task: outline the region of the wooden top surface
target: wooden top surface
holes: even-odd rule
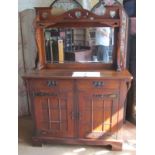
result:
[[[30,73],[25,73],[22,77],[27,79],[30,78],[49,78],[66,79],[92,79],[96,78],[95,79],[99,78],[100,79],[121,79],[132,80],[133,77],[132,76],[128,71],[129,70],[126,70],[119,72],[112,70],[97,70],[93,71],[89,70],[71,70],[52,70],[48,69],[44,70],[34,71]]]

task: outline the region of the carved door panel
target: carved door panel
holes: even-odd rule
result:
[[[106,136],[108,136],[115,132],[117,129],[117,122],[118,102],[118,94],[115,92],[108,92],[108,91],[104,93],[102,91],[100,92],[94,92],[90,93],[86,92],[81,92],[79,95],[79,130],[79,137],[82,138],[93,138],[97,139],[102,138]]]
[[[35,114],[37,132],[39,135],[55,137],[74,137],[73,128],[73,122],[71,114],[72,114],[73,108],[73,102],[72,100],[73,96],[72,92],[64,92],[66,93],[61,92],[60,94],[59,92],[57,93],[50,94],[50,97],[46,92],[46,96],[38,96],[34,97],[33,101],[34,105],[34,116]]]

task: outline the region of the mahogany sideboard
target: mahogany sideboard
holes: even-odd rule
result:
[[[54,6],[60,6],[55,4],[60,1],[54,1],[51,7],[42,7],[36,8],[36,17],[34,23],[35,31],[35,35],[39,58],[38,67],[34,72],[27,73],[23,76],[31,104],[34,128],[33,144],[38,145],[49,142],[58,143],[76,144],[99,145],[108,145],[112,146],[112,150],[121,150],[122,146],[121,129],[123,126],[126,96],[131,84],[132,76],[126,68],[128,20],[122,6],[117,2],[111,5],[102,3],[105,1],[99,1],[91,11],[84,9],[77,2],[77,8],[72,8],[61,14],[56,16],[51,13]],[[105,30],[105,27],[109,32],[108,39],[110,44],[111,50],[108,57],[110,61],[106,62],[100,56],[100,60],[96,55],[90,55],[94,53],[97,55],[98,51],[95,47],[95,52],[89,51],[89,58],[95,57],[95,61],[91,60],[88,61],[82,57],[82,61],[80,61],[82,54],[78,58],[78,63],[74,60],[65,60],[66,49],[73,49],[78,45],[92,49],[94,39],[95,39],[99,29]],[[77,32],[78,28],[82,29],[81,33],[86,32],[79,35],[86,39],[82,42],[79,42],[80,39],[76,39],[70,36],[67,39],[67,32]],[[55,52],[59,57],[55,60],[54,56]],[[62,46],[57,46],[59,42]]]

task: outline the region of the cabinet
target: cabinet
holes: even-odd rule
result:
[[[74,144],[97,145],[111,145],[113,150],[122,150],[122,145],[121,130],[123,126],[126,96],[131,84],[132,77],[126,68],[126,52],[127,24],[125,12],[121,17],[123,9],[121,5],[118,3],[111,6],[107,5],[106,7],[105,14],[99,15],[87,10],[80,8],[70,10],[58,16],[51,15],[51,7],[46,7],[36,8],[35,32],[39,58],[38,69],[30,73],[26,73],[23,77],[26,84],[27,90],[31,103],[34,129],[34,133],[32,140],[35,145],[40,145],[43,143],[59,143]],[[51,36],[51,29],[57,30],[52,33],[54,33],[61,29],[61,35],[63,37],[65,48],[67,39],[77,41],[73,43],[81,48],[75,49],[74,54],[68,48],[68,54],[71,53],[78,56],[68,56],[70,61],[58,61],[59,48],[52,48],[57,57],[52,59],[46,57],[46,50],[51,48],[46,48],[46,42]],[[99,48],[91,47],[95,44],[88,43],[91,42],[89,35],[93,35],[93,39],[101,39],[100,43],[103,42],[103,36],[97,37],[97,30],[105,32],[105,31],[109,29],[107,41],[112,41],[109,47],[112,46],[110,50],[111,58],[110,60],[104,61],[102,56],[106,53],[108,58],[109,50],[105,50],[102,45],[95,45]],[[68,30],[73,30],[72,37],[65,38],[64,32]],[[101,59],[94,58],[90,61],[93,52],[98,53]],[[100,1],[94,8],[93,10],[98,9],[101,4]],[[61,54],[65,56],[65,52],[61,47]],[[93,28],[93,34],[89,34],[90,32]],[[81,45],[78,40],[83,40]],[[50,33],[46,34],[45,35],[45,31]],[[76,37],[83,37],[80,39]]]
[[[109,80],[93,80],[95,81],[89,80],[82,80],[78,82],[79,100],[79,111],[80,123],[79,125],[81,130],[80,131],[80,135],[78,135],[82,138],[93,138],[98,139],[102,138],[106,135],[110,135],[116,131],[116,127],[114,127],[115,123],[116,125],[117,115],[113,115],[117,112],[118,105],[118,101],[119,97],[118,90],[119,82],[117,82]],[[104,85],[102,86],[95,86],[95,82],[100,82]],[[114,85],[111,84],[114,83]],[[117,86],[116,87],[116,88],[113,87]]]
[[[35,133],[33,138],[33,142],[40,144],[44,142],[59,142],[75,144],[79,144],[83,143],[91,145],[111,145],[114,150],[120,150],[123,143],[119,142],[118,135],[123,123],[124,111],[124,103],[129,86],[130,80],[130,74],[126,71],[121,72],[116,74],[114,71],[106,72],[99,78],[93,78],[87,77],[83,78],[73,77],[72,78],[73,72],[67,70],[65,73],[58,71],[53,72],[55,73],[50,73],[50,71],[40,71],[24,76],[26,83],[31,101],[33,117],[35,121]],[[115,77],[110,75],[115,74]]]

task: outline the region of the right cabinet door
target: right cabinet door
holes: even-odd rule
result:
[[[119,110],[118,106],[119,98],[119,90],[117,89],[111,89],[96,88],[92,89],[84,89],[79,90],[79,138],[86,138],[101,139],[107,137],[105,136],[110,136],[117,132],[118,126],[118,116]]]

